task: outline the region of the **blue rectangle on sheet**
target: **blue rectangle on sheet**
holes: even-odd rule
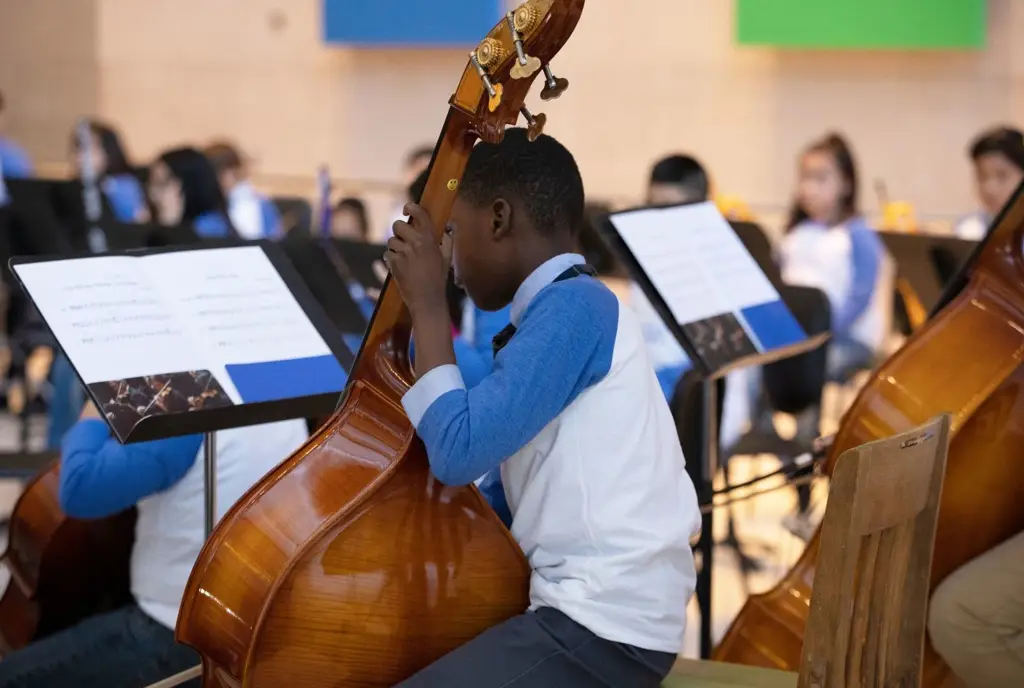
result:
[[[346,373],[333,354],[307,358],[246,364],[228,364],[226,369],[244,403],[255,403],[341,392],[346,382]]]
[[[802,328],[792,315],[785,303],[781,300],[777,300],[742,309],[741,312],[749,327],[760,344],[762,352],[767,352],[804,341],[807,337]]]
[[[374,47],[469,47],[479,42],[504,15],[505,0],[323,0],[323,36],[327,43]]]

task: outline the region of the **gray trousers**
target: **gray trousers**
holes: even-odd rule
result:
[[[604,687],[617,688],[657,688],[674,663],[677,655],[641,649],[601,639],[559,611],[549,608],[542,608],[513,618],[485,632],[465,645],[455,650],[401,684],[401,688],[575,688]]]
[[[932,644],[964,683],[973,688],[1019,688],[1024,685],[1024,532],[1013,537],[957,570],[941,583],[933,595],[930,605],[928,627]]]

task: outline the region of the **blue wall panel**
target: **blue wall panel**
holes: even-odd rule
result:
[[[505,10],[505,0],[324,0],[324,38],[327,43],[373,47],[405,47],[446,46],[471,48],[499,21]]]

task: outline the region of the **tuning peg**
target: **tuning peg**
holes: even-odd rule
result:
[[[543,132],[547,119],[545,114],[540,113],[535,116],[524,106],[521,110],[521,112],[527,121],[528,125],[528,140],[533,143]]]
[[[510,76],[514,79],[524,79],[532,76],[541,69],[542,64],[538,58],[527,55],[524,48],[520,31],[520,27],[528,27],[523,30],[528,30],[533,27],[530,21],[521,19],[516,21],[521,9],[514,12],[510,11],[506,16],[508,27],[514,43],[517,55],[517,61],[510,70]]]
[[[556,77],[553,73],[549,65],[544,65],[544,70],[546,82],[541,94],[541,99],[547,101],[557,99],[562,93],[566,91],[569,85],[568,79]]]
[[[500,104],[503,96],[503,88],[500,84],[494,85],[485,69],[482,65],[477,55],[476,51],[470,52],[470,60],[487,91],[489,96],[489,101],[488,105],[490,112],[494,112]]]

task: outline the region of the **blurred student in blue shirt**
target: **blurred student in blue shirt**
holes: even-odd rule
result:
[[[132,603],[88,618],[6,655],[0,665],[0,687],[21,688],[40,686],[74,686],[81,688],[148,685],[198,664],[196,652],[174,641],[174,629],[187,579],[205,541],[203,497],[204,491],[203,435],[192,435],[125,445],[114,439],[97,409],[90,403],[64,438],[61,449],[59,493],[60,509],[71,518],[91,519],[105,518],[137,506],[137,516],[130,574]],[[303,444],[307,436],[304,420],[292,420],[216,432],[217,514],[218,520],[252,485]]]
[[[234,146],[226,142],[216,142],[206,148],[205,153],[215,169],[223,193],[227,201],[228,211],[232,224],[242,239],[279,238],[283,232],[281,219],[276,207],[271,200],[259,193],[250,182],[247,162],[241,152]]]
[[[169,226],[185,224],[191,226],[201,238],[227,238],[240,236],[228,215],[228,206],[217,177],[215,169],[207,157],[196,148],[182,147],[165,152],[152,165],[149,177],[148,192],[154,208],[155,220],[160,224]]]
[[[15,178],[24,178],[31,177],[34,171],[30,158],[23,148],[5,135],[6,113],[4,94],[0,91],[0,177]]]
[[[1015,191],[1024,179],[1024,133],[1012,127],[998,127],[981,133],[971,144],[970,155],[973,164],[976,192],[981,208],[959,222],[955,228],[956,235],[963,239],[980,240],[984,237],[989,226],[996,216],[1009,201]]]
[[[70,147],[73,167],[81,173],[85,160],[89,160],[103,196],[115,220],[127,223],[149,221],[149,212],[142,184],[133,172],[119,135],[112,127],[98,121],[89,121],[90,134],[88,155],[83,154],[77,128],[71,132]]]

